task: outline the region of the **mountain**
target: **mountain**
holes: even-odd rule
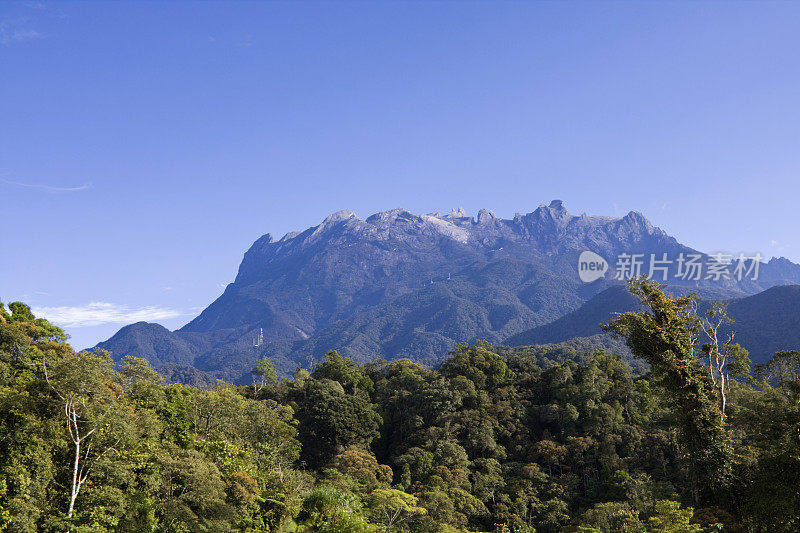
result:
[[[111,339],[97,346],[102,348],[107,346],[113,348],[114,355],[135,355],[146,359],[155,366],[160,366],[166,364],[191,365],[194,361],[196,350],[185,339],[158,324],[143,322],[138,322],[121,328]]]
[[[380,355],[387,358],[408,357],[432,366],[440,362],[457,342],[481,339],[498,342],[565,316],[614,283],[610,272],[589,284],[580,281],[577,262],[583,251],[591,251],[612,270],[619,254],[667,255],[698,254],[651,224],[641,213],[632,212],[621,218],[571,214],[558,199],[529,213],[504,220],[483,209],[474,219],[460,209],[447,214],[416,215],[400,208],[378,213],[361,221],[351,210],[334,213],[317,226],[276,239],[269,233],[258,239],[245,254],[235,280],[199,316],[174,333],[152,323],[127,326],[97,347],[108,349],[118,359],[126,355],[140,355],[178,375],[206,372],[210,377],[243,381],[256,361],[268,355],[281,373],[289,373],[300,363],[318,359],[331,348],[363,362]],[[780,281],[800,282],[800,266],[788,262],[762,264],[759,280],[673,280],[680,287],[732,297],[756,293]],[[260,329],[265,343],[254,347]]]
[[[735,341],[748,349],[753,363],[765,363],[779,350],[800,349],[800,285],[774,286],[756,295],[727,300],[729,316],[735,320],[731,327],[735,333]],[[509,337],[504,343],[511,347],[574,342],[576,338],[581,339],[592,338],[596,343],[611,342],[611,335],[602,333],[599,325],[613,319],[614,313],[641,309],[638,300],[621,286],[613,286],[596,295],[578,309],[552,322]],[[706,300],[700,303],[701,312],[710,302]]]

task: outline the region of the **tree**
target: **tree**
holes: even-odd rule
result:
[[[606,502],[597,504],[591,509],[585,512],[581,518],[581,524],[578,529],[578,533],[644,533],[646,529],[643,523],[639,520],[638,513],[626,504],[617,502]]]
[[[69,502],[67,517],[72,519],[76,500],[96,463],[107,453],[115,451],[129,427],[131,411],[121,402],[124,394],[109,353],[104,351],[75,353],[71,351],[58,351],[46,350],[41,363],[45,379],[61,403],[69,439],[72,445],[71,477],[69,489]]]
[[[348,394],[355,394],[361,391],[370,394],[373,390],[373,382],[369,377],[356,362],[349,358],[343,357],[336,351],[332,350],[327,353],[324,357],[324,361],[314,369],[313,376],[316,379],[326,379],[339,382]]]
[[[617,318],[603,327],[624,337],[633,354],[649,363],[655,378],[668,392],[672,399],[677,427],[690,468],[692,494],[695,502],[716,500],[726,497],[731,481],[731,443],[719,411],[720,401],[718,392],[707,371],[696,357],[699,333],[703,323],[696,313],[697,295],[671,296],[664,293],[662,285],[643,276],[629,281],[628,289],[639,298],[645,309],[641,311],[618,314]]]
[[[760,379],[759,390],[746,392],[738,403],[736,422],[746,436],[747,442],[758,454],[751,471],[752,481],[746,488],[743,510],[746,517],[758,531],[791,532],[800,530],[800,493],[797,480],[800,476],[800,351],[778,351],[766,365],[756,365],[756,376]]]
[[[769,362],[763,365],[756,365],[755,370],[756,376],[773,384],[779,389],[794,397],[800,397],[800,351],[794,350],[776,352]]]
[[[681,509],[680,502],[662,500],[656,503],[655,508],[655,514],[649,518],[647,528],[648,532],[659,533],[699,533],[704,530],[701,525],[690,523],[695,511],[691,508]]]
[[[748,374],[750,367],[750,360],[748,351],[733,341],[735,332],[729,331],[724,340],[720,340],[721,328],[725,325],[733,323],[733,319],[728,316],[726,306],[716,301],[708,310],[705,318],[701,323],[701,327],[709,341],[702,346],[701,352],[704,356],[709,368],[709,375],[718,392],[720,417],[724,419],[727,403],[727,395],[730,377],[735,377]]]
[[[508,367],[503,358],[494,352],[491,344],[484,341],[479,341],[474,347],[464,343],[458,344],[450,354],[450,358],[441,365],[441,372],[448,377],[463,376],[470,380],[480,389],[491,389],[510,382],[514,378],[514,374]]]
[[[702,526],[690,522],[694,513],[692,508],[681,509],[680,502],[662,500],[655,503],[655,513],[645,522],[639,520],[638,513],[623,503],[601,503],[596,505],[582,516],[581,524],[578,528],[578,533],[614,533],[618,532],[629,533],[700,533],[705,530]]]
[[[138,357],[126,356],[119,372],[119,376],[122,387],[128,398],[142,407],[157,408],[164,402],[164,392],[163,388],[164,378],[152,368],[147,360]]]
[[[53,494],[54,475],[60,472],[58,465],[62,464],[66,437],[60,417],[61,411],[54,402],[52,392],[42,377],[42,349],[71,351],[65,343],[68,337],[63,331],[44,320],[35,318],[28,307],[18,301],[9,305],[9,312],[0,302],[0,520],[13,524],[13,532],[38,532],[42,520],[64,511],[60,492]]]
[[[253,379],[253,395],[256,399],[260,390],[277,382],[277,374],[272,363],[268,357],[264,357],[255,367],[251,372]]]
[[[388,488],[380,488],[372,491],[367,498],[367,504],[372,520],[384,526],[387,530],[391,531],[396,526],[406,521],[415,516],[425,515],[427,512],[425,508],[418,505],[418,498],[412,495],[399,490]]]
[[[198,526],[230,517],[231,511],[226,504],[225,484],[218,467],[202,453],[196,450],[184,450],[167,447],[159,458],[159,465],[162,477],[159,487],[158,502],[159,515],[165,531],[213,531],[213,528],[202,529]]]
[[[375,531],[374,527],[369,525],[361,513],[361,503],[355,495],[327,486],[322,486],[313,490],[304,498],[301,512],[298,517],[299,522],[306,528],[300,531],[310,531],[324,533],[366,533]]]
[[[358,450],[346,450],[335,457],[332,464],[333,468],[357,481],[370,487],[374,487],[380,484],[387,485],[391,483],[392,479],[392,471],[390,467],[386,465],[380,465],[374,455]]]
[[[340,383],[326,379],[307,382],[300,393],[296,415],[299,422],[299,435],[302,445],[302,457],[310,466],[319,467],[326,464],[338,453],[352,447],[366,449],[379,434],[380,417],[372,406],[364,396],[347,394]]]

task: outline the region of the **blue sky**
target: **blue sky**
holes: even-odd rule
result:
[[[570,211],[619,216],[636,209],[683,242],[705,251],[757,252],[800,260],[796,223],[800,179],[800,4],[756,2],[439,2],[200,3],[190,2],[0,2],[0,301],[24,300],[67,326],[78,349],[106,338],[125,323],[145,318],[178,328],[221,293],[249,245],[263,233],[281,234],[315,225],[331,212],[350,208],[362,217],[400,205],[415,212],[489,209],[506,218],[560,197]]]

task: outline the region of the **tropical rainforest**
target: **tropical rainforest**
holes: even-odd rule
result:
[[[633,367],[613,353],[562,346],[506,348],[484,342],[458,345],[438,368],[430,369],[406,359],[359,364],[332,351],[321,361],[298,368],[290,379],[279,377],[267,358],[253,368],[251,385],[222,383],[199,388],[165,381],[144,359],[129,357],[117,365],[104,350],[76,352],[67,344],[68,336],[19,302],[0,307],[0,532],[387,532],[454,533],[611,532],[800,531],[800,351],[778,351],[767,364],[751,366],[747,351],[735,342],[724,305],[713,306],[700,315],[695,296],[671,296],[655,282],[639,277],[628,288],[643,303],[641,310],[621,313],[603,327],[623,340],[639,363]]]

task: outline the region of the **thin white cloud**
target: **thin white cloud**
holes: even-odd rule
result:
[[[32,29],[21,29],[9,30],[0,28],[0,42],[5,44],[21,42],[41,38],[41,34],[37,31]]]
[[[180,317],[186,314],[173,309],[156,306],[149,306],[134,308],[128,306],[104,302],[93,302],[83,306],[37,307],[32,308],[34,315],[43,317],[55,324],[64,327],[81,327],[115,323],[130,323],[142,321],[154,321]]]
[[[48,37],[38,29],[42,24],[46,24],[53,19],[62,19],[66,17],[60,9],[49,6],[38,0],[15,3],[0,16],[0,46],[10,46],[24,42],[42,39]]]
[[[17,181],[8,180],[4,178],[0,178],[0,182],[14,186],[34,189],[49,193],[77,192],[88,189],[92,187],[92,183],[87,183],[83,185],[74,187],[61,187],[42,184],[17,182]]]
[[[16,19],[8,19],[0,20],[0,44],[5,45],[38,39],[43,37],[41,33],[33,28],[27,27],[27,17]]]

